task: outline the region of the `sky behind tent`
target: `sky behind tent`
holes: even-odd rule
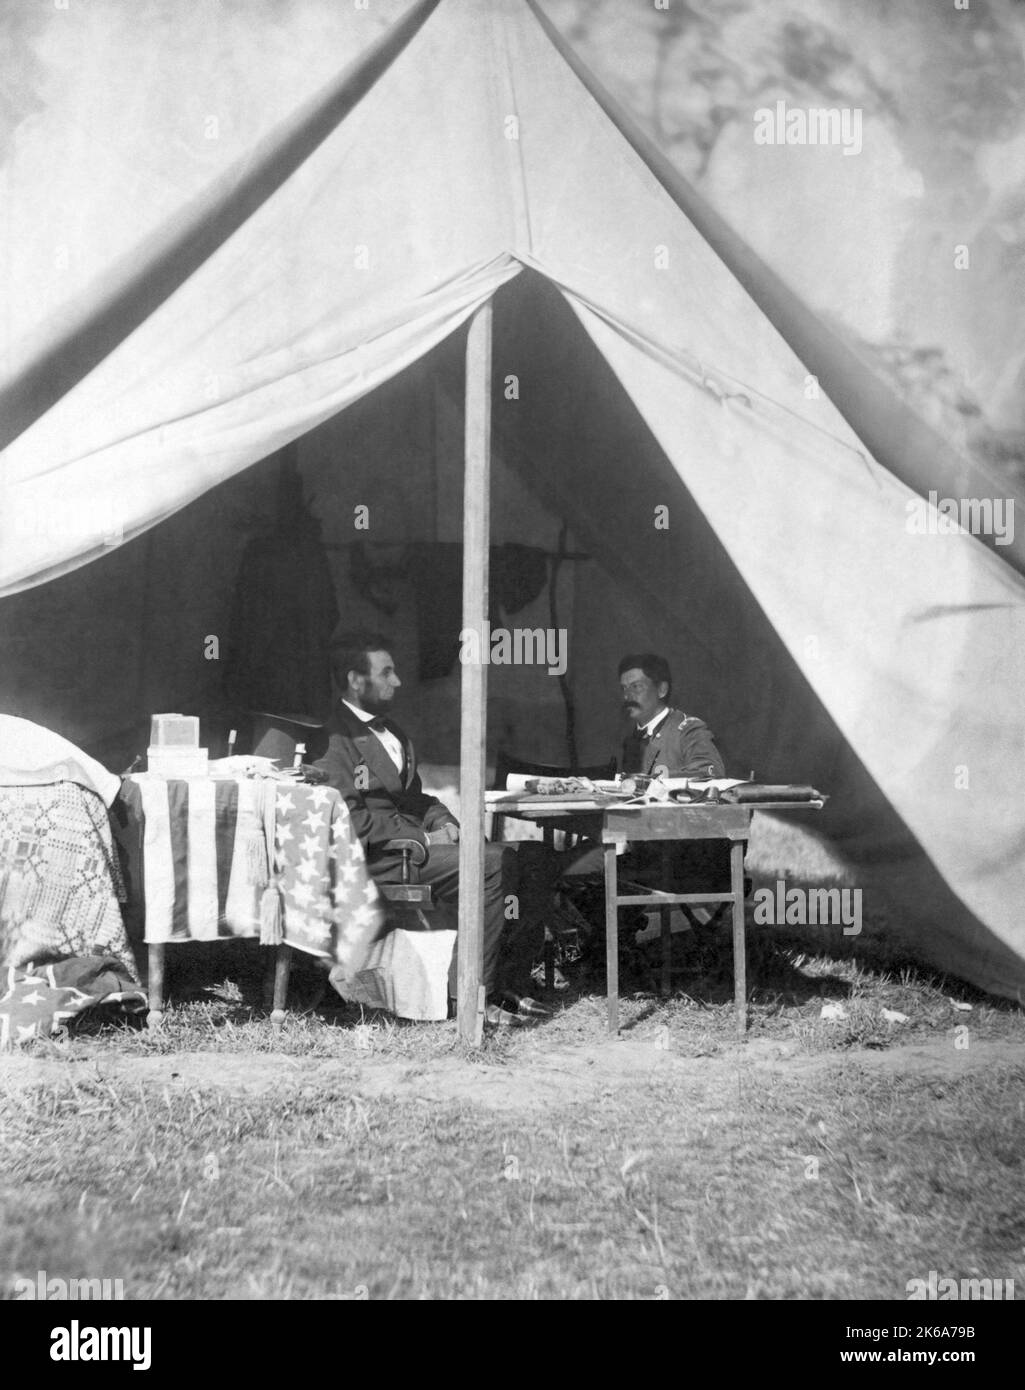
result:
[[[958,385],[976,397],[995,427],[1025,429],[1025,7],[1009,0],[974,0],[966,10],[928,0],[722,0],[696,6],[674,3],[662,17],[645,5],[621,5],[612,0],[547,0],[546,7],[590,65],[682,170],[810,304],[873,343],[897,341],[939,347],[948,355]],[[753,138],[753,111],[778,99],[805,106],[849,106],[863,109],[864,143],[856,158],[832,149],[756,147]],[[953,249],[969,243],[975,259],[970,273],[955,271]],[[928,410],[925,391],[915,401]]]

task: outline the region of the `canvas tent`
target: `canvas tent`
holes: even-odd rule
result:
[[[880,434],[881,397],[831,345],[713,219],[699,232],[703,210],[628,130],[608,117],[527,0],[445,0],[411,7],[343,72],[189,200],[147,182],[139,148],[106,172],[141,214],[139,242],[115,227],[110,257],[82,189],[86,276],[36,324],[29,305],[7,324],[0,591],[7,649],[0,684],[3,709],[46,723],[102,755],[113,731],[153,710],[208,695],[213,675],[203,641],[223,627],[244,541],[273,515],[274,489],[262,460],[291,445],[324,534],[351,548],[353,507],[368,505],[375,544],[458,544],[459,493],[451,465],[461,414],[461,335],[474,312],[494,298],[495,543],[518,542],[554,555],[567,518],[574,559],[551,593],[567,621],[580,755],[600,758],[613,739],[614,659],[624,647],[663,648],[681,673],[681,698],[712,721],[733,770],[818,783],[833,795],[822,826],[860,867],[866,892],[885,887],[924,958],[1012,998],[1025,985],[1025,579],[1004,556],[969,535],[909,535],[908,505],[926,481],[923,439],[896,409]],[[32,174],[15,138],[6,169],[17,245],[26,245],[19,190]],[[533,694],[519,701],[509,672],[514,731],[529,732]],[[46,280],[31,247],[6,279]],[[539,730],[549,737],[562,711],[549,683]],[[833,394],[808,392],[811,371]]]

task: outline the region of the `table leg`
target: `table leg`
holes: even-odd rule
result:
[[[604,846],[605,872],[606,938],[607,954],[607,992],[608,1030],[611,1035],[616,1036],[619,1030],[618,938],[617,867],[616,844],[611,843]]]
[[[671,974],[672,940],[671,926],[672,908],[665,906],[659,908],[659,913],[661,932],[661,969],[660,992],[663,997],[668,997],[671,992]],[[673,879],[673,869],[670,845],[664,842],[661,847],[661,881],[664,887],[671,887]]]
[[[660,907],[662,959],[661,978],[661,994],[666,997],[670,996],[672,987],[671,976],[672,943],[671,920],[672,908],[666,907]]]
[[[733,895],[733,945],[735,988],[735,1005],[738,1033],[742,1039],[746,1034],[747,1024],[745,919],[744,890],[744,842],[735,840],[731,842],[731,891]]]
[[[291,961],[291,947],[283,942],[276,946],[273,998],[273,1003],[271,1015],[271,1024],[276,1029],[281,1028],[286,1016],[286,1004]]]
[[[147,1027],[157,1031],[161,1026],[163,1017],[165,945],[161,944],[149,944],[148,949],[147,989],[148,1001]]]

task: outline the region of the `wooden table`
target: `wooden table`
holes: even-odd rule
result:
[[[501,793],[488,798],[488,808],[515,817],[584,833],[601,842],[604,849],[608,1030],[613,1036],[619,1033],[618,908],[622,905],[656,906],[667,909],[676,904],[730,904],[732,911],[735,1009],[739,1036],[744,1037],[747,1026],[746,950],[744,896],[744,851],[749,838],[752,810],[821,809],[823,802],[774,802],[755,805],[661,802],[637,805],[606,799],[584,802]],[[730,843],[730,888],[719,892],[676,894],[652,888],[643,894],[618,892],[617,847],[631,842],[725,840]],[[663,942],[669,935],[668,912],[663,912]]]

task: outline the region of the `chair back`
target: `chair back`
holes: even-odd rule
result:
[[[273,758],[283,767],[291,767],[298,742],[304,743],[306,748],[304,759],[305,763],[312,763],[326,751],[328,734],[324,724],[300,721],[289,717],[260,712],[253,715],[252,742],[252,753],[257,756]]]

